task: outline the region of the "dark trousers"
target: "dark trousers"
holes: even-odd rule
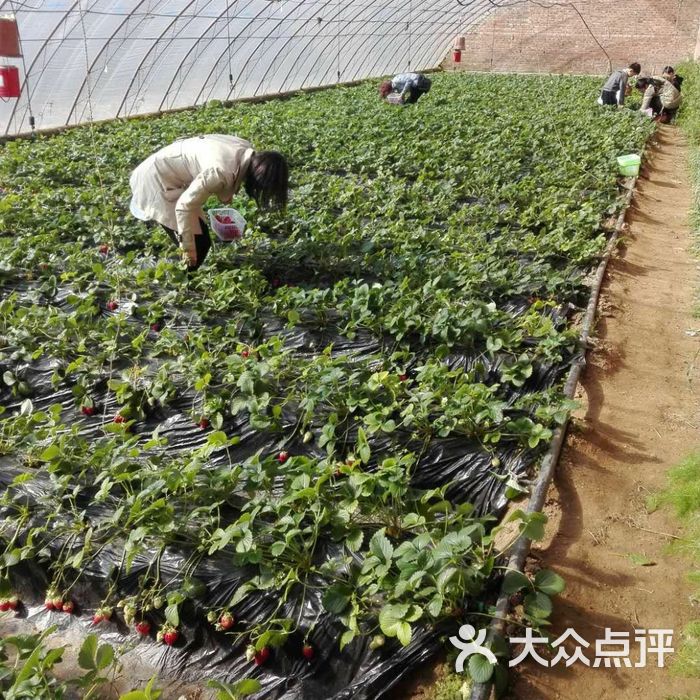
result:
[[[196,249],[197,261],[196,265],[187,267],[191,270],[196,270],[202,265],[212,245],[211,239],[207,225],[204,220],[200,219],[201,235],[194,235]],[[176,246],[180,247],[179,235],[173,230],[163,225],[162,227]]]
[[[602,90],[601,93],[601,97],[603,105],[611,105],[613,106],[617,104],[616,92],[612,91]]]
[[[412,104],[417,102],[420,97],[428,92],[428,89],[424,89],[418,88],[413,87],[408,90],[404,98],[404,104]]]

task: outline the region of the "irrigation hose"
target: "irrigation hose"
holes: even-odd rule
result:
[[[613,233],[607,245],[602,259],[598,266],[581,328],[580,342],[583,352],[573,363],[566,380],[564,391],[566,398],[573,399],[581,373],[586,364],[586,352],[589,346],[591,332],[595,319],[599,296],[609,260],[617,246],[627,211],[630,205],[638,178],[634,177],[630,185],[622,209],[616,221]],[[542,510],[549,487],[557,466],[570,418],[568,413],[566,420],[554,432],[552,442],[542,462],[537,480],[526,509],[528,514]],[[503,636],[510,605],[510,594],[505,592],[502,588],[496,603],[494,616],[489,627],[488,638],[490,642],[497,635]],[[521,536],[515,543],[507,565],[508,570],[522,571],[525,560],[530,550],[531,540]],[[482,683],[474,683],[469,700],[488,700],[491,694],[492,680]]]

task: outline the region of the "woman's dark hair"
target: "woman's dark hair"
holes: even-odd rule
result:
[[[391,81],[383,81],[379,87],[379,91],[381,98],[385,98],[392,92],[393,88]]]
[[[675,71],[673,67],[671,66],[668,66],[664,67],[662,72],[667,74],[672,73],[676,74],[675,73]]]
[[[635,75],[639,75],[641,71],[641,66],[638,62],[634,62],[629,65],[629,69],[632,70],[633,74]]]
[[[649,86],[653,84],[653,80],[649,77],[641,77],[637,78],[635,86],[639,91],[645,91]]]
[[[277,151],[261,151],[253,154],[245,180],[245,190],[248,195],[255,200],[261,208],[283,208],[287,205],[288,191],[288,165],[284,156]]]

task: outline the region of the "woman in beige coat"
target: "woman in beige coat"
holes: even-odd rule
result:
[[[263,208],[284,207],[287,201],[288,167],[284,156],[274,151],[256,152],[249,142],[234,136],[214,134],[179,140],[161,149],[142,162],[131,174],[130,183],[132,194],[130,209],[134,216],[145,221],[154,221],[162,225],[173,241],[180,246],[189,269],[197,269],[203,262],[212,244],[202,207],[208,198],[213,195],[226,205],[242,187]]]

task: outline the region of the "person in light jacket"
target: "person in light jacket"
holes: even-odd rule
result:
[[[211,246],[211,240],[202,206],[211,195],[216,196],[223,204],[228,204],[241,187],[263,208],[283,208],[287,203],[288,167],[284,156],[275,151],[256,152],[249,142],[235,136],[213,134],[178,140],[151,155],[134,170],[129,178],[132,195],[130,210],[136,218],[161,224],[171,238],[182,250],[188,269],[195,270],[202,264]]]
[[[381,97],[385,99],[394,92],[397,96],[397,100],[405,104],[414,103],[424,94],[428,93],[432,83],[426,76],[420,73],[406,73],[397,75],[390,81],[385,81],[381,83],[379,90]]]
[[[627,84],[630,77],[637,75],[641,72],[641,67],[639,63],[633,62],[627,68],[615,70],[607,79],[601,91],[599,102],[604,105],[616,105],[620,107],[624,105],[624,101],[627,94]]]
[[[664,123],[670,122],[674,117],[681,102],[681,95],[679,90],[666,78],[658,76],[652,77],[642,77],[637,80],[636,87],[644,93],[640,111],[646,112],[649,108],[658,120]]]
[[[665,66],[661,76],[673,84],[679,92],[681,91],[682,83],[684,79],[682,76],[676,74],[674,68],[671,66]]]

